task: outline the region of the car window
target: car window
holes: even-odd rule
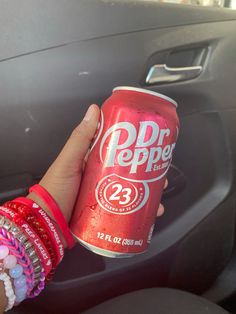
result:
[[[159,2],[165,3],[184,4],[202,6],[209,7],[209,6],[213,7],[226,8],[236,9],[236,0],[156,0]]]

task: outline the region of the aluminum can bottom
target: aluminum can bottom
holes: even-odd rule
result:
[[[128,258],[145,253],[147,251],[136,253],[129,253],[115,252],[103,249],[90,244],[85,241],[82,240],[75,235],[73,233],[73,235],[81,245],[85,247],[87,249],[99,255],[111,258]]]

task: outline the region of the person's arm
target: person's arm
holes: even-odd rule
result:
[[[7,297],[6,297],[4,285],[2,281],[0,281],[0,313],[3,314],[5,309],[7,305]]]
[[[83,167],[84,169],[85,158],[95,134],[100,116],[100,111],[97,105],[91,105],[82,121],[74,130],[60,153],[48,170],[42,179],[39,184],[45,188],[52,196],[56,201],[64,215],[67,222],[69,222],[79,189]],[[40,198],[35,193],[30,193],[27,197],[33,200],[47,212],[51,216],[50,211]],[[63,245],[66,245],[65,240]]]
[[[77,195],[81,179],[82,171],[86,154],[96,131],[100,114],[99,106],[91,105],[80,125],[76,127],[62,150],[54,162],[50,167],[40,182],[40,185],[44,187],[52,196],[56,201],[60,208],[67,222],[69,222]],[[4,313],[4,309],[6,308],[8,301],[5,292],[4,283],[0,279],[0,313]],[[34,201],[44,210],[53,218],[50,211],[40,198],[35,193],[30,193],[27,197]],[[66,246],[66,242],[63,240],[64,246]],[[1,260],[0,262],[0,268],[1,266]],[[59,229],[57,230],[61,233]]]
[[[91,105],[80,125],[75,128],[67,142],[58,156],[46,173],[40,182],[40,185],[48,191],[58,204],[67,222],[69,222],[72,214],[73,209],[76,199],[80,184],[83,169],[84,169],[85,162],[88,151],[96,131],[99,119],[100,113],[99,107],[95,105]],[[0,280],[0,313],[3,313],[7,304],[7,300],[3,283]],[[42,208],[53,218],[49,209],[39,197],[35,193],[30,193],[27,197],[32,200]],[[164,213],[164,208],[161,204],[156,214],[159,216]],[[65,240],[64,245],[66,246]],[[60,232],[59,227],[58,230]]]

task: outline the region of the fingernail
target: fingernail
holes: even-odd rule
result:
[[[91,105],[88,109],[85,115],[83,120],[88,121],[92,118],[93,114],[93,105]]]
[[[157,212],[157,216],[159,217],[163,215],[164,214],[164,210],[165,210],[163,205],[161,204],[160,204]]]

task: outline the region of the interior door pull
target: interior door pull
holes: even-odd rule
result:
[[[177,67],[173,68],[169,67],[165,64],[159,64],[151,67],[146,78],[146,84],[150,85],[153,84],[166,83],[170,83],[179,81],[192,79],[196,77],[200,74],[202,70],[202,66]]]

